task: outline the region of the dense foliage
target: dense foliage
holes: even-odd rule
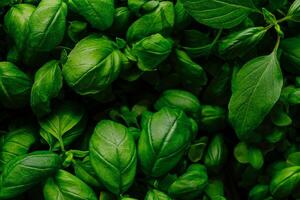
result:
[[[271,200],[300,199],[300,83],[300,0],[0,0],[0,199],[25,200],[233,200]]]

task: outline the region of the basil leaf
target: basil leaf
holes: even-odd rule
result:
[[[28,75],[23,72],[16,66],[12,63],[8,62],[0,62],[0,101],[5,107],[12,108],[18,108],[26,106],[29,103],[31,86],[32,85],[32,81]]]
[[[91,164],[89,157],[87,157],[82,161],[76,161],[73,163],[74,169],[76,176],[89,185],[92,186],[99,188],[99,187],[102,188],[103,186],[101,182],[97,179],[97,176],[95,171]]]
[[[0,177],[0,199],[7,199],[15,197],[23,193],[48,177],[52,175],[59,169],[61,164],[61,160],[59,156],[54,153],[45,151],[37,151],[32,153],[20,156],[18,156],[10,161],[6,164]]]
[[[258,184],[260,185],[257,185],[250,190],[248,198],[250,200],[257,200],[266,199],[269,194],[269,187],[268,185],[264,185]]]
[[[113,24],[114,12],[115,12],[114,7],[114,1],[112,0],[70,0],[69,4],[72,9],[76,12],[84,17],[93,27],[98,29],[101,30],[105,30],[109,28]]]
[[[174,10],[175,8],[175,21],[174,25],[175,29],[179,30],[183,30],[189,25],[191,21],[191,17],[190,16],[184,8],[183,3],[182,4],[181,0],[178,0],[175,5]]]
[[[112,26],[110,30],[112,32],[121,33],[126,32],[126,31],[128,27],[130,22],[132,12],[131,14],[130,10],[126,7],[118,7],[120,8],[116,8],[114,14],[114,21]]]
[[[198,140],[191,144],[190,148],[188,152],[188,158],[189,158],[191,162],[196,163],[194,162],[199,162],[202,158],[204,154],[208,141],[208,137],[204,136]]]
[[[154,105],[155,109],[158,110],[162,109],[164,107],[178,108],[181,109],[187,113],[190,114],[198,113],[200,110],[201,106],[199,101],[196,96],[189,92],[182,90],[165,90],[161,95]]]
[[[73,42],[78,42],[82,37],[86,31],[87,27],[88,24],[86,22],[78,21],[72,21],[69,26],[68,29],[68,35]]]
[[[178,162],[179,162],[190,143],[192,137],[192,133],[190,125],[190,121],[183,111],[166,107],[163,107],[160,111],[153,114],[147,114],[146,118],[142,124],[142,132],[138,142],[138,156],[141,164],[141,168],[143,172],[150,176],[157,177],[165,174],[175,167]],[[172,141],[172,143],[168,143],[167,141]]]
[[[166,194],[158,190],[154,189],[150,189],[147,193],[145,199],[146,200],[172,200],[171,197],[170,197]]]
[[[300,152],[294,152],[290,154],[289,153],[287,160],[287,162],[288,164],[294,166],[292,165],[296,166],[300,166]]]
[[[283,83],[283,79],[276,52],[276,51],[269,55],[256,58],[246,63],[238,73],[236,79],[236,86],[229,103],[229,119],[236,132],[237,136],[242,139],[245,139],[250,137],[249,133],[259,126],[266,116],[271,110],[277,101],[279,99]]]
[[[194,19],[203,24],[209,26],[213,28],[230,28],[234,27],[238,25],[252,12],[258,12],[253,3],[252,0],[245,0],[241,1],[233,0],[182,0],[183,5],[187,11]]]
[[[255,169],[259,169],[263,166],[264,160],[263,154],[262,154],[261,150],[257,148],[252,146],[248,146],[246,143],[242,142],[241,142],[235,147],[234,151],[234,155],[237,160],[241,163],[245,164],[248,163]]]
[[[222,196],[224,196],[224,186],[222,181],[218,179],[210,179],[208,182],[208,184],[205,189],[205,193],[212,199],[214,200],[217,199],[222,199]]]
[[[48,62],[44,65],[36,72],[34,80],[34,83],[31,90],[31,106],[34,113],[38,116],[42,116],[51,112],[51,99],[57,96],[58,96],[59,93],[62,87],[63,82],[62,77],[62,73],[59,65],[59,61],[53,60]]]
[[[25,45],[27,38],[28,29],[28,25],[30,17],[35,10],[35,6],[28,4],[17,4],[10,8],[10,9],[6,14],[4,18],[4,24],[6,32],[10,35],[14,41],[15,44],[18,51],[22,51],[25,47],[24,45]]]
[[[288,11],[287,18],[294,21],[299,22],[300,22],[300,0],[295,0],[291,6],[290,7]]]
[[[176,56],[176,70],[180,75],[182,79],[182,82],[186,84],[189,87],[198,88],[204,85],[206,85],[207,81],[207,78],[206,73],[202,67],[191,59],[185,52],[180,50],[175,50]]]
[[[267,31],[268,30],[264,27],[252,27],[241,31],[232,33],[227,36],[220,41],[218,49],[219,53],[224,56],[232,58],[237,57],[241,57],[258,44],[264,36]]]
[[[40,51],[49,51],[55,48],[63,39],[66,26],[67,4],[62,0],[42,0],[36,9],[31,16],[29,21],[28,28],[28,37],[27,44],[30,52],[31,48],[32,49]]]
[[[64,65],[62,70],[64,78],[68,85],[74,90],[81,95],[96,94],[102,91],[108,87],[118,76],[121,69],[121,52],[117,48],[116,44],[105,37],[101,37],[96,35],[91,35],[79,41],[69,55],[67,61]]]
[[[91,163],[98,177],[106,188],[111,192],[117,195],[121,194],[128,190],[133,183],[136,171],[137,162],[136,151],[136,147],[132,135],[128,133],[128,129],[124,126],[115,122],[107,120],[104,120],[98,123],[90,140],[90,147],[89,145]]]
[[[181,42],[182,47],[185,52],[191,57],[194,58],[202,56],[206,56],[210,55],[212,51],[215,44],[214,43],[209,36],[209,34],[200,32],[200,31],[191,29],[193,30],[184,30],[183,33],[183,38]]]
[[[34,134],[34,130],[30,128],[21,128],[10,132],[6,134],[1,137],[3,142],[1,142],[0,151],[0,171],[5,164],[17,156],[23,155],[27,154],[32,145],[36,142],[36,137]]]
[[[284,69],[292,73],[298,74],[299,76],[300,72],[300,63],[299,65],[300,59],[300,49],[299,45],[297,45],[300,41],[300,37],[298,36],[296,37],[292,37],[282,40],[281,44],[280,42],[280,47],[283,51],[282,56],[282,62],[285,63],[283,66]]]
[[[154,34],[141,40],[134,44],[133,45],[132,49],[132,53],[137,59],[137,63],[140,70],[145,71],[150,71],[155,70],[160,63],[161,63],[168,57],[172,50],[173,45],[173,41],[170,39],[164,38],[162,35],[158,34]]]
[[[175,18],[174,6],[172,2],[167,1],[164,1],[160,2],[158,7],[153,11],[144,15],[131,24],[127,31],[127,41],[132,42],[140,40],[146,37],[156,33],[160,33],[165,36],[169,34],[173,28],[174,24]]]
[[[198,164],[191,164],[187,169],[185,173],[172,183],[168,189],[168,192],[172,197],[182,199],[182,198],[187,199],[194,199],[199,196],[207,185],[208,183],[208,175],[205,166]]]
[[[286,198],[296,189],[300,182],[300,166],[291,166],[293,167],[288,167],[281,170],[277,172],[276,173],[271,180],[270,189],[271,194],[277,198],[281,198],[282,199]]]
[[[60,147],[62,149],[66,146],[70,145],[77,137],[81,135],[85,127],[85,117],[83,108],[77,104],[72,102],[67,102],[60,105],[55,109],[53,113],[45,118],[39,119],[39,123],[41,127],[40,134],[44,140],[48,143],[51,149],[56,150]]]
[[[225,143],[224,139],[222,135],[215,135],[212,140],[208,146],[207,151],[204,158],[204,162],[206,167],[214,171],[218,171],[223,165],[227,158],[227,147]]]
[[[55,175],[54,177],[51,177],[47,179],[45,184],[43,188],[43,192],[45,200],[64,200],[68,199],[77,200],[97,200],[97,198],[94,192],[91,188],[78,178],[70,173],[64,170],[59,170]]]

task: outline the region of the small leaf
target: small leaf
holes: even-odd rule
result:
[[[287,16],[288,19],[298,22],[300,22],[300,0],[295,0],[291,6],[290,6]]]
[[[258,44],[264,36],[268,30],[264,27],[252,27],[241,31],[232,33],[227,36],[220,41],[218,50],[220,54],[230,58],[239,57],[241,57]]]

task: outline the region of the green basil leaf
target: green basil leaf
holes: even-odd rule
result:
[[[45,151],[37,151],[32,153],[20,156],[18,156],[10,161],[6,164],[0,177],[0,199],[9,199],[18,196],[47,178],[55,173],[59,169],[61,164],[61,160],[59,156],[54,153]]]
[[[208,137],[204,136],[198,140],[191,144],[190,148],[188,152],[188,156],[191,162],[199,162],[202,158],[208,142]]]
[[[42,0],[36,9],[31,16],[29,21],[28,28],[28,37],[27,44],[30,52],[31,48],[32,49],[40,51],[49,51],[55,48],[63,39],[66,26],[67,4],[62,0]]]
[[[212,51],[215,44],[209,36],[209,34],[201,32],[197,30],[191,29],[193,30],[184,30],[183,33],[183,38],[181,42],[181,45],[183,49],[190,57],[194,58],[202,56],[206,56],[210,55]]]
[[[92,189],[82,181],[78,178],[70,173],[64,170],[59,170],[55,175],[54,177],[51,177],[47,179],[45,185],[44,183],[43,192],[45,200],[65,200],[69,199],[78,200],[97,200],[97,197]]]
[[[109,28],[113,24],[114,12],[115,12],[114,5],[114,1],[112,0],[70,0],[69,4],[71,8],[81,15],[95,28],[101,30],[105,30]]]
[[[288,19],[298,22],[300,22],[300,2],[299,0],[295,0],[291,6],[290,7],[288,11],[287,18],[288,16]]]
[[[213,132],[223,129],[226,125],[226,114],[224,108],[217,106],[207,105],[203,105],[201,111],[201,113],[198,120],[199,122],[199,128],[206,131]],[[214,126],[217,124],[218,124],[218,126]]]
[[[162,35],[158,34],[154,34],[141,40],[134,44],[133,45],[132,49],[132,53],[137,59],[137,63],[140,70],[145,71],[150,71],[155,70],[160,63],[161,63],[168,57],[172,50],[173,45],[173,41],[171,39],[165,38]]]
[[[126,32],[127,28],[128,28],[131,17],[131,13],[129,9],[126,7],[120,7],[115,9],[114,17],[114,21],[112,26],[110,30],[112,31],[110,32],[114,32],[121,33]]]
[[[258,44],[264,36],[267,31],[268,30],[264,27],[253,27],[240,31],[231,33],[220,41],[218,49],[219,53],[224,56],[231,58],[237,57],[241,57]]]
[[[168,192],[172,197],[182,199],[182,198],[187,199],[194,199],[199,196],[207,185],[208,183],[208,175],[205,166],[198,164],[193,164],[188,167],[187,171],[176,180],[171,185],[168,189]]]
[[[234,151],[234,155],[237,160],[241,163],[245,164],[248,163],[255,169],[259,169],[263,166],[264,160],[263,154],[262,154],[261,150],[257,148],[252,146],[248,146],[246,143],[242,142],[241,142],[235,147]]]
[[[5,164],[17,156],[27,154],[32,145],[36,142],[36,137],[34,134],[34,130],[30,128],[22,128],[15,130],[8,133],[2,136],[1,135],[3,142],[1,142],[0,151],[0,171]]]
[[[62,73],[59,64],[59,62],[55,60],[52,60],[43,65],[35,74],[34,83],[31,90],[31,106],[34,113],[38,116],[42,116],[51,112],[51,99],[57,97],[62,87],[63,82],[62,77]]]
[[[187,86],[195,88],[198,88],[204,85],[206,85],[207,81],[207,77],[206,73],[202,67],[191,59],[185,52],[180,50],[176,50],[176,70],[180,75],[182,79],[182,80]]]
[[[72,21],[68,27],[68,35],[73,42],[77,42],[81,39],[83,34],[86,32],[87,26],[88,24],[86,22],[80,21]]]
[[[256,58],[246,63],[238,73],[236,79],[236,86],[229,103],[229,119],[236,132],[237,136],[242,139],[248,138],[252,135],[248,134],[259,126],[266,116],[271,110],[277,101],[279,99],[283,83],[283,79],[276,52],[274,52],[269,55]]]
[[[242,142],[241,142],[235,147],[234,151],[234,155],[235,157],[239,162],[244,164],[248,162],[248,148],[246,143]]]
[[[95,35],[91,35],[79,41],[74,48],[70,53],[67,61],[64,65],[62,70],[65,80],[70,87],[74,90],[81,95],[96,94],[102,91],[108,87],[118,76],[121,69],[121,52],[117,48],[116,44],[108,39]]]
[[[173,29],[175,18],[174,6],[172,2],[168,1],[162,1],[157,8],[153,11],[149,13],[144,15],[131,24],[131,25],[127,31],[127,41],[132,42],[140,40],[148,36],[152,35],[156,33],[160,33],[163,35],[168,35],[171,31]]]
[[[190,23],[191,22],[191,18],[190,16],[185,9],[181,0],[178,0],[175,5],[174,10],[175,8],[175,20],[174,27],[178,30],[182,30],[186,28]]]
[[[44,118],[39,119],[39,123],[41,127],[40,134],[44,140],[48,143],[51,149],[56,150],[60,147],[60,148],[64,148],[64,146],[70,145],[74,140],[80,136],[85,128],[85,123],[86,119],[83,107],[82,107],[75,103],[67,102],[60,105],[55,109],[53,113]]]
[[[192,136],[192,132],[190,126],[190,122],[188,118],[183,111],[166,107],[163,107],[160,111],[153,114],[148,114],[146,118],[142,124],[142,132],[138,142],[138,156],[141,164],[141,168],[143,172],[150,176],[157,177],[165,174],[175,167],[178,162],[179,162],[190,143]],[[173,142],[166,142],[171,141]]]
[[[209,169],[216,171],[218,171],[223,165],[227,158],[227,147],[225,143],[224,139],[222,135],[215,135],[212,140],[208,146],[207,151],[205,155],[204,160],[205,166]]]
[[[257,185],[250,190],[248,198],[250,200],[259,200],[266,199],[268,197],[269,193],[269,187],[268,185],[264,185],[261,184]]]
[[[103,187],[102,183],[97,179],[97,176],[95,171],[91,164],[89,157],[87,157],[82,161],[75,161],[73,165],[76,176],[86,183],[87,184],[94,187],[101,188]]]
[[[271,181],[270,187],[270,191],[271,193],[274,197],[283,199],[288,197],[299,185],[300,181],[300,166],[291,166],[293,167],[288,167],[276,172]]]
[[[299,45],[297,45],[299,41],[300,43],[300,38],[298,35],[297,37],[293,37],[282,40],[282,41],[280,44],[281,49],[283,50],[282,57],[281,61],[284,63],[283,68],[288,71],[292,73],[294,73],[298,75],[300,74],[300,63],[299,65],[300,59],[300,49]]]
[[[30,93],[32,82],[28,75],[23,72],[16,66],[12,63],[8,62],[0,62],[0,101],[5,107],[12,108],[18,108],[26,106],[29,102],[30,97]]]
[[[150,189],[147,193],[145,199],[146,200],[172,200],[171,197],[170,197],[166,194],[158,190],[154,189]]]
[[[224,196],[224,186],[222,181],[218,179],[212,179],[208,181],[208,184],[205,189],[205,193],[212,199],[214,200],[219,198],[222,199],[221,197]]]
[[[128,133],[128,129],[124,126],[118,123],[108,120],[104,120],[98,123],[90,140],[90,158],[92,166],[93,166],[98,177],[107,189],[113,193],[117,195],[121,194],[128,190],[133,183],[136,171],[137,161],[136,152],[136,148],[133,137]]]
[[[28,29],[28,25],[30,17],[35,10],[35,6],[28,4],[17,4],[10,8],[10,9],[6,14],[4,18],[4,25],[7,32],[14,41],[15,44],[18,51],[22,51],[25,47],[24,45],[25,45],[27,38]]]
[[[263,15],[264,17],[266,22],[270,24],[275,24],[273,25],[277,24],[277,20],[275,15],[266,9],[264,8],[261,10],[263,11]]]
[[[164,107],[178,108],[183,110],[184,111],[189,114],[197,113],[200,111],[201,107],[200,103],[197,97],[191,93],[187,91],[181,90],[165,90],[161,95],[154,105],[155,109],[158,110],[162,109]]]
[[[238,0],[182,0],[184,6],[188,13],[200,23],[215,28],[231,28],[238,25],[252,12],[258,12],[253,3],[252,0],[236,1]]]
[[[287,159],[287,163],[290,165],[295,166],[300,166],[300,152],[294,152],[290,154],[289,154]]]
[[[274,124],[279,127],[291,126],[290,125],[292,124],[292,120],[290,116],[286,112],[282,106],[278,105],[276,105],[272,111],[271,114],[271,119],[273,123]]]
[[[249,147],[248,156],[249,162],[254,169],[259,169],[263,166],[264,162],[264,158],[262,153],[260,149],[252,147],[250,149]]]
[[[139,15],[140,10],[144,4],[148,1],[150,0],[128,0],[128,7],[135,15]]]

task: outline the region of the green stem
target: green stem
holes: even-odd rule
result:
[[[63,144],[63,140],[60,136],[59,141],[61,148],[62,152],[65,152],[64,143]]]
[[[212,43],[212,46],[214,46],[219,39],[223,31],[223,29],[219,29],[219,30],[215,38]]]
[[[292,18],[289,16],[287,16],[282,18],[278,20],[277,19],[277,23],[281,23],[290,19]]]
[[[277,51],[279,47],[281,37],[278,35],[277,34],[277,38],[275,46],[273,50],[273,52]]]

